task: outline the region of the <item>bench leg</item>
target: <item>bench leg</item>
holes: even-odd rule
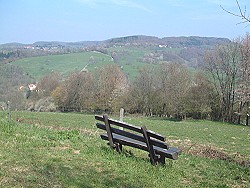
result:
[[[155,165],[156,163],[155,159],[152,157],[151,156],[149,153],[148,156],[152,165]]]
[[[151,164],[153,165],[157,165],[160,157],[159,155],[155,155],[152,157],[149,153],[148,156],[150,159]]]
[[[106,144],[109,145],[113,150],[114,148],[117,152],[121,153],[122,151],[122,144],[118,143],[114,143],[113,147],[112,145],[111,147],[109,142]]]
[[[160,164],[165,165],[165,157],[161,155],[156,154],[155,157],[156,158],[151,158],[149,153],[148,157],[149,156],[151,164],[154,165]]]
[[[158,160],[158,164],[159,162],[160,164],[165,165],[165,157],[161,155]]]
[[[115,146],[116,151],[120,153],[122,152],[122,144],[118,143],[116,143]]]

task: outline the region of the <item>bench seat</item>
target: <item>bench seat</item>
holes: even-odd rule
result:
[[[116,134],[113,133],[113,136],[114,142],[120,143],[120,144],[133,147],[146,151],[148,151],[148,149],[146,143],[123,136]],[[168,158],[176,160],[177,158],[178,160],[178,155],[181,154],[181,150],[177,148],[174,148],[172,147],[168,149],[164,149],[157,146],[153,146],[154,151],[155,149],[156,154],[160,154],[163,155]],[[101,137],[102,139],[107,140],[108,140],[108,135],[106,134],[102,134]]]

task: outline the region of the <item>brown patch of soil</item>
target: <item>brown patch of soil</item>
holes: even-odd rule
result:
[[[183,152],[183,153],[187,153],[192,155],[206,157],[204,158],[217,159],[232,162],[240,165],[246,167],[250,167],[250,161],[249,157],[243,156],[238,153],[234,154],[230,154],[224,151],[223,152],[223,148],[218,148],[213,146],[209,146],[198,144],[194,144],[188,139],[183,140],[169,140],[169,143],[181,145],[182,146],[181,148]]]
[[[209,146],[198,146],[200,147],[195,147],[190,149],[190,150],[186,152],[191,154],[208,158],[215,159],[223,160],[235,163],[245,167],[250,167],[250,160],[245,157],[244,157],[239,154],[233,155],[233,156],[223,151],[221,151],[217,148]]]

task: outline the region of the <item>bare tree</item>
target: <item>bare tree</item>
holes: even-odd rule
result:
[[[118,98],[123,94],[126,89],[127,85],[127,79],[125,75],[121,69],[118,65],[109,65],[107,66],[102,68],[97,71],[95,75],[95,95],[96,109],[107,110],[113,111],[116,106],[117,106],[116,103]]]
[[[134,94],[134,97],[137,102],[138,111],[145,114],[146,116],[151,115],[154,113],[153,111],[154,99],[156,98],[155,87],[154,78],[155,80],[154,72],[153,68],[147,66],[140,70],[139,74],[134,83],[133,90],[132,94]]]
[[[210,73],[212,77],[212,82],[217,93],[218,97],[220,100],[220,106],[219,119],[224,120],[222,121],[232,122],[233,120],[234,109],[234,105],[236,101],[236,87],[238,83],[238,72],[240,64],[240,57],[239,44],[235,42],[228,45],[219,47],[213,52],[206,54],[205,60],[207,69]]]
[[[43,77],[38,84],[39,91],[40,89],[42,93],[45,96],[50,96],[54,89],[56,89],[59,85],[61,80],[61,76],[60,73],[54,72],[51,73]]]
[[[197,119],[202,119],[206,118],[210,115],[211,118],[214,119],[213,114],[214,109],[216,109],[217,100],[214,96],[214,88],[210,82],[209,83],[208,75],[204,72],[199,72],[195,73],[194,76],[192,83],[185,98],[184,104],[185,106],[185,111],[187,115],[188,116]]]
[[[244,21],[240,22],[239,23],[239,24],[246,23],[250,23],[250,16],[248,15],[247,14],[247,13],[246,5],[243,10],[242,7],[239,2],[240,1],[236,0],[237,5],[239,12],[240,13],[235,13],[230,11],[226,9],[222,6],[220,5],[221,8],[226,12],[234,16],[238,17]]]
[[[91,109],[92,105],[92,98],[93,94],[92,90],[93,86],[93,80],[92,75],[91,73],[83,72],[75,72],[70,75],[65,81],[52,92],[52,96],[59,107],[60,110],[65,111],[81,111],[87,109]]]
[[[158,86],[165,102],[164,101],[163,107],[165,112],[169,114],[174,115],[179,118],[179,117],[183,112],[183,101],[188,90],[190,86],[190,76],[187,68],[183,65],[176,63],[167,63],[161,65],[158,77],[159,83],[158,81]]]
[[[240,47],[241,59],[241,63],[239,69],[238,78],[239,76],[239,83],[237,86],[236,92],[237,98],[237,102],[239,103],[238,116],[238,124],[242,123],[241,122],[241,116],[248,113],[250,100],[250,36],[249,34],[245,34],[247,35],[241,39],[239,39]]]

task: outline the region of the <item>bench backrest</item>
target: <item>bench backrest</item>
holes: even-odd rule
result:
[[[109,137],[113,137],[112,136],[113,133],[130,138],[141,142],[145,142],[147,144],[145,140],[145,131],[147,134],[149,138],[150,136],[150,144],[156,146],[166,149],[170,148],[169,147],[164,141],[166,140],[165,136],[162,135],[154,132],[150,130],[146,130],[146,128],[136,126],[123,122],[117,120],[111,119],[104,115],[105,116],[101,116],[97,115],[95,117],[96,120],[104,122],[104,124],[98,123],[96,123],[96,126],[101,129],[104,130],[106,130]],[[122,127],[125,129],[127,129],[131,131],[121,130],[117,127]],[[110,145],[112,145],[115,143],[112,143],[112,139],[109,139]],[[113,126],[110,125],[114,125],[118,128],[116,128]],[[140,134],[135,134],[138,133]]]

